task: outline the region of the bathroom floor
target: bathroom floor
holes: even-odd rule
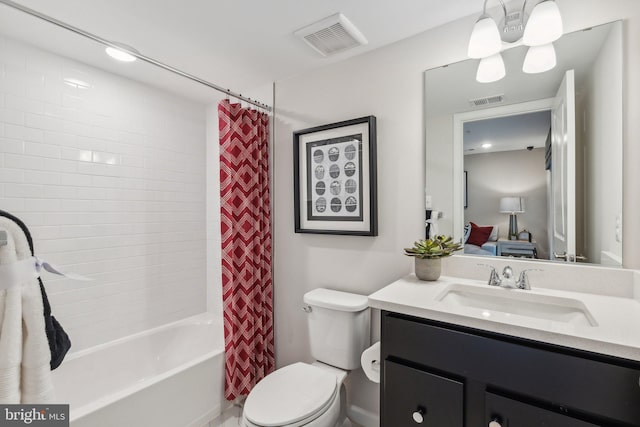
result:
[[[230,408],[220,415],[219,417],[212,421],[207,425],[201,427],[241,427],[241,408],[236,406]],[[347,419],[341,427],[361,427],[354,423]]]

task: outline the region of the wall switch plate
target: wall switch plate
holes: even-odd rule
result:
[[[616,215],[615,230],[615,236],[616,242],[620,243],[622,239],[621,240],[622,232],[622,219],[620,214]]]

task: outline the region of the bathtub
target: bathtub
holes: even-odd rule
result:
[[[56,401],[70,404],[70,419],[72,427],[202,427],[220,414],[223,397],[224,369],[224,344],[221,320],[217,320],[208,314],[203,314],[136,334],[69,355],[60,367],[53,372],[53,379],[56,390]]]

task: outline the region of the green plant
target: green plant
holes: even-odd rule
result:
[[[429,259],[434,259],[447,257],[453,254],[453,252],[460,250],[462,246],[458,243],[454,242],[452,236],[438,235],[434,239],[420,240],[415,242],[413,248],[404,248],[404,254],[410,256],[422,259],[428,258]]]

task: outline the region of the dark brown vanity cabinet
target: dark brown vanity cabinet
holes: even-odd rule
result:
[[[381,334],[382,379],[381,384],[381,427],[404,427],[421,425],[433,427],[548,427],[640,426],[640,363],[462,327],[383,311]]]

